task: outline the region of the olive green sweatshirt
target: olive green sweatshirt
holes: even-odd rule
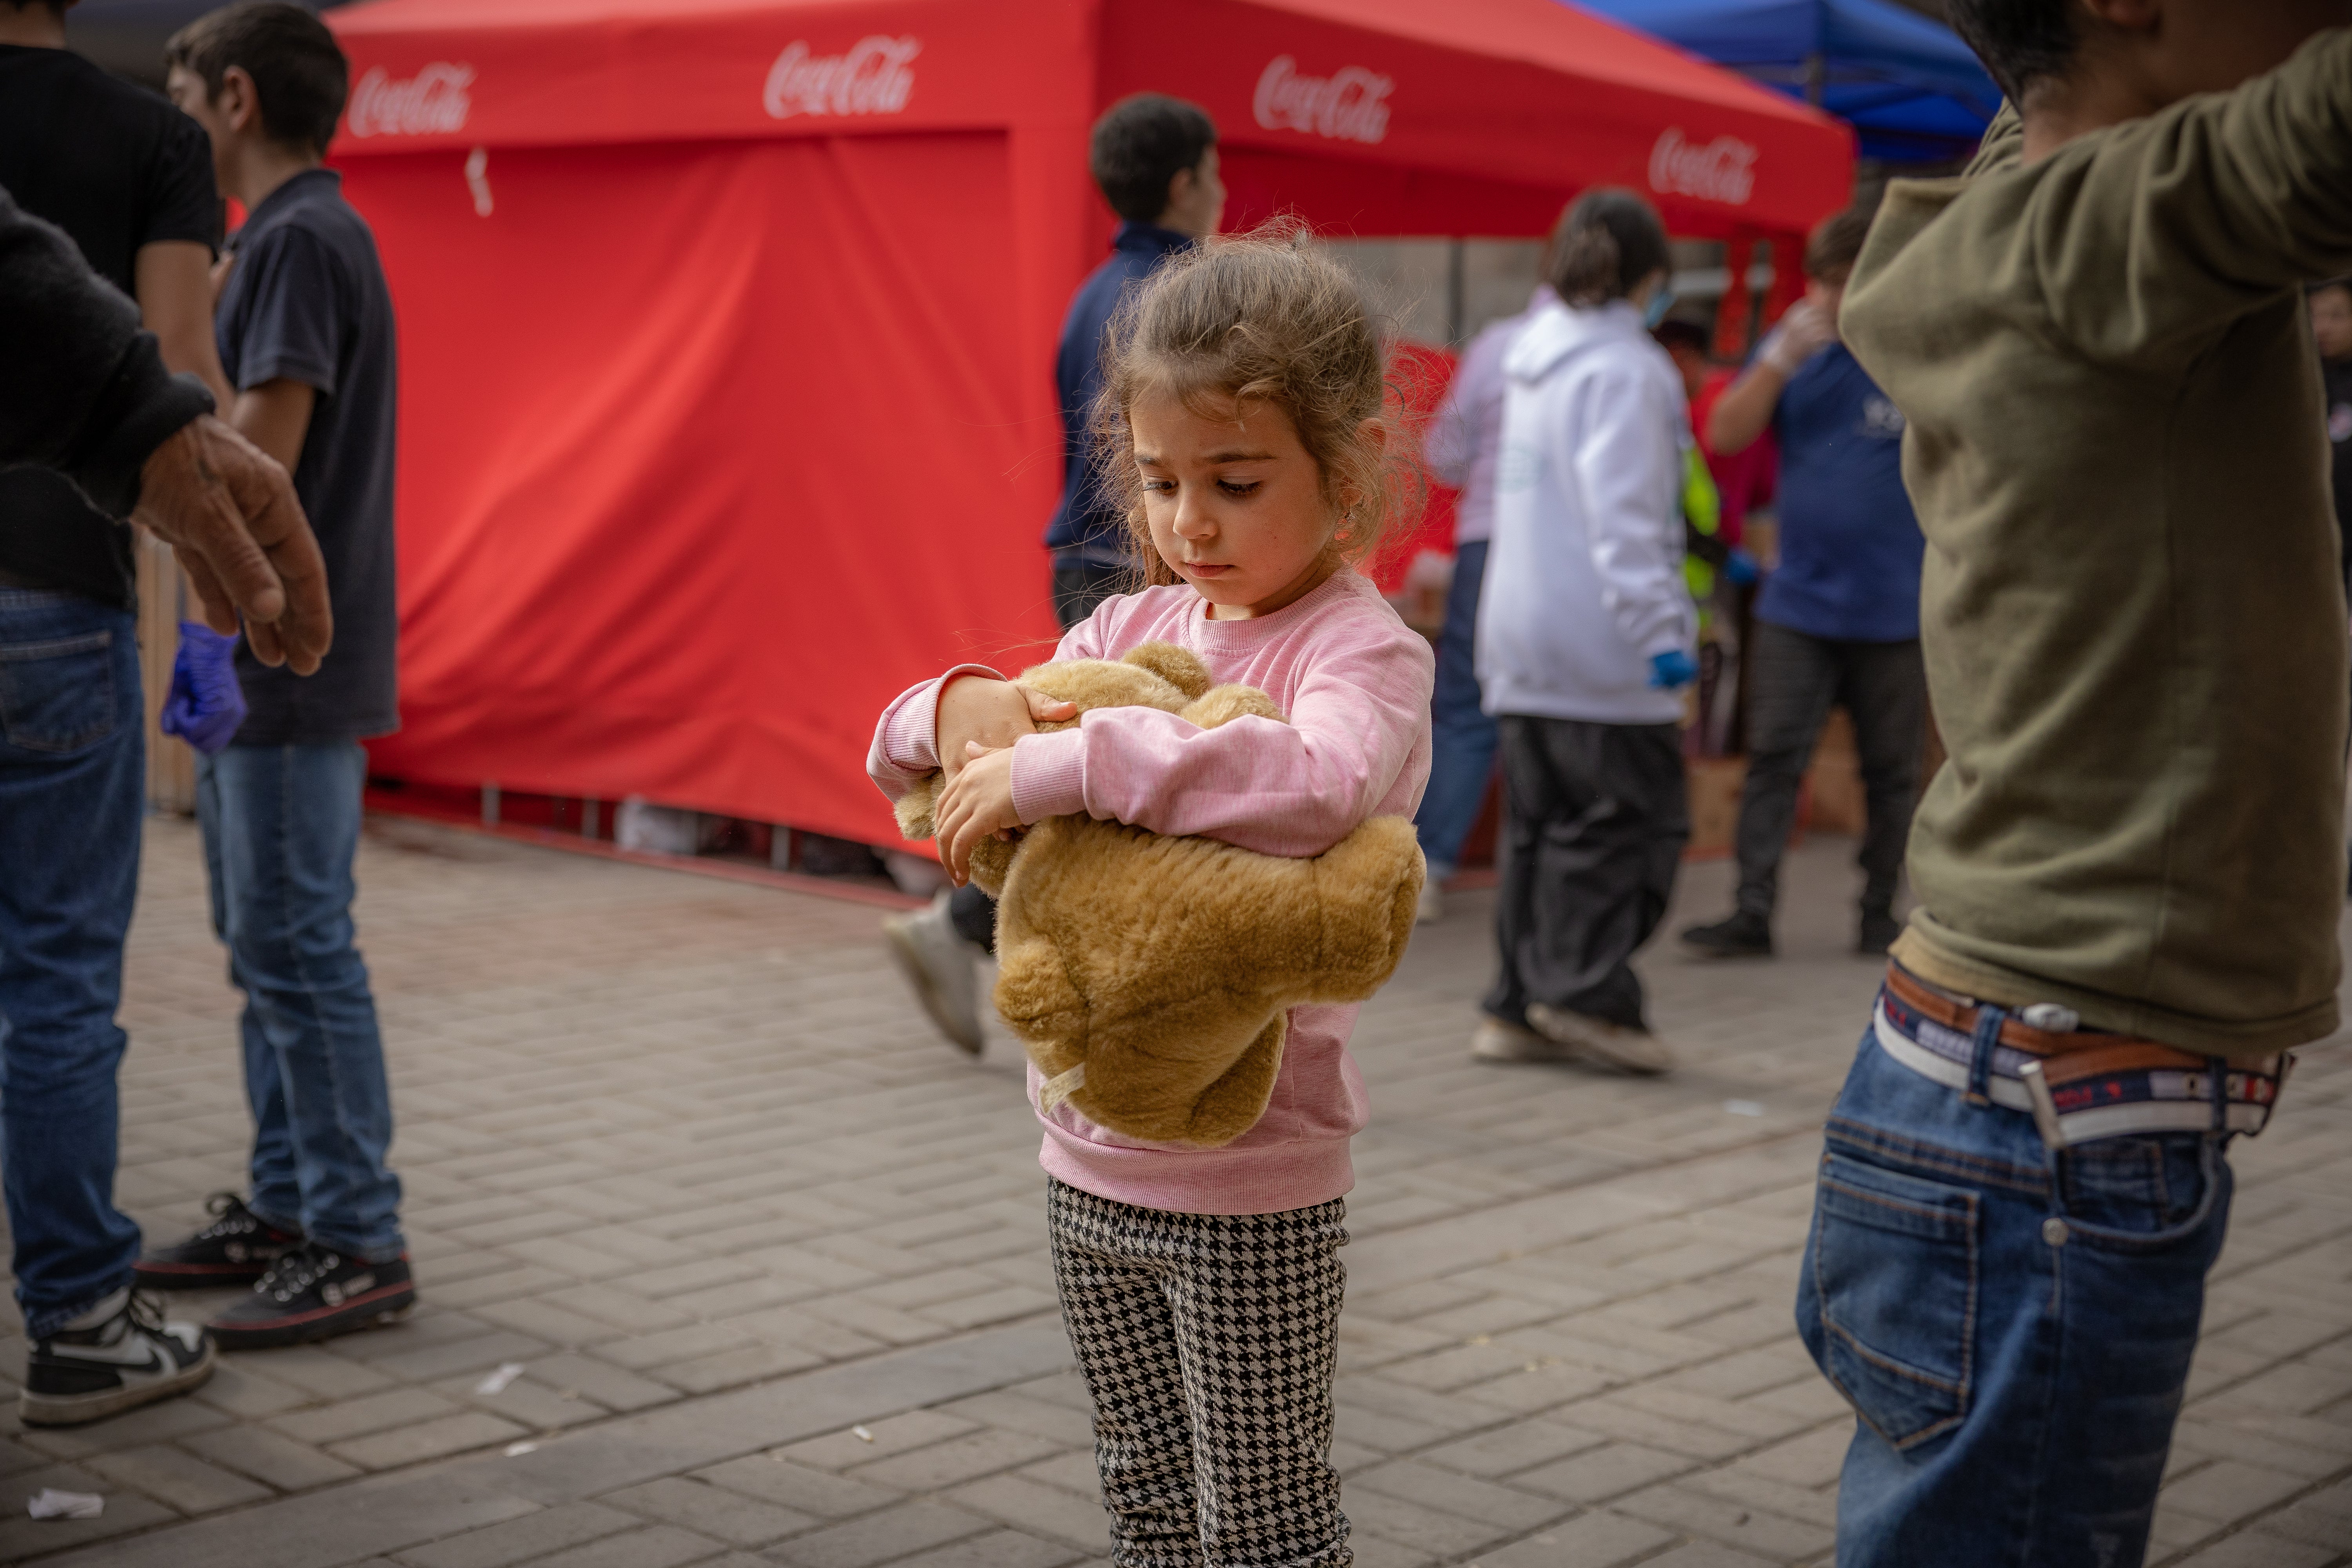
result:
[[[2337,1026],[2337,920],[2343,905],[2347,614],[2337,563],[2319,372],[2299,285],[2352,269],[2352,30],[2319,35],[2280,68],[2242,87],[2081,137],[2028,165],[2015,116],[2005,112],[1966,175],[1892,184],[1854,273],[1840,321],[1851,350],[1908,417],[1903,468],[1926,537],[1921,635],[1934,710],[1949,754],[1917,813],[1908,858],[1919,907],[1895,953],[1927,980],[1994,1002],[2068,1004],[2090,1025],[2210,1053],[2255,1056],[2325,1037]]]

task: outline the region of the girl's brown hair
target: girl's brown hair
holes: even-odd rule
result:
[[[1321,473],[1323,497],[1340,520],[1330,546],[1346,562],[1373,555],[1403,518],[1417,511],[1421,486],[1404,427],[1391,405],[1381,337],[1360,286],[1338,262],[1312,247],[1310,231],[1298,221],[1277,219],[1242,237],[1207,239],[1169,260],[1115,314],[1106,347],[1104,384],[1093,416],[1101,479],[1118,502],[1146,585],[1173,585],[1182,581],[1161,558],[1150,537],[1128,412],[1140,396],[1171,393],[1195,416],[1223,419],[1258,401],[1283,410]],[[1367,420],[1385,431],[1385,442],[1367,438]]]

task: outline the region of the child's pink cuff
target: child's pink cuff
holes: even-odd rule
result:
[[[953,679],[968,673],[992,679],[1003,679],[992,668],[984,665],[962,664],[909,695],[886,716],[883,736],[885,760],[909,773],[927,773],[942,766],[937,753],[937,706],[940,696]]]
[[[1052,816],[1082,814],[1087,810],[1084,791],[1085,735],[1082,727],[1065,731],[1021,737],[1013,746],[1012,788],[1014,809],[1024,824],[1033,824]]]

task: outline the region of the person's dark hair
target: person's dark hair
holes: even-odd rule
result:
[[[1691,349],[1705,356],[1710,348],[1710,336],[1706,327],[1700,323],[1685,318],[1674,317],[1662,321],[1652,334],[1661,346],[1672,351],[1678,347]]]
[[[2307,285],[2305,291],[2307,300],[2328,292],[2340,290],[2352,297],[2352,274],[2323,280]]]
[[[1946,0],[1946,20],[1979,57],[2007,96],[2015,102],[2036,79],[2063,77],[2071,67],[2080,41],[2074,13],[2077,0]]]
[[[1120,100],[1103,113],[1093,128],[1090,143],[1090,172],[1112,209],[1124,220],[1154,223],[1167,208],[1170,185],[1177,173],[1198,168],[1207,151],[1218,142],[1215,125],[1204,110],[1188,101],[1155,93],[1139,93]]]
[[[1139,398],[1167,393],[1203,417],[1230,418],[1249,404],[1269,404],[1285,413],[1318,468],[1335,526],[1331,548],[1342,560],[1360,561],[1376,553],[1403,519],[1418,514],[1419,471],[1387,377],[1387,358],[1377,322],[1357,280],[1295,219],[1273,219],[1246,236],[1209,238],[1163,261],[1146,284],[1124,300],[1109,329],[1094,427],[1104,480],[1122,505],[1132,548],[1143,564],[1146,586],[1180,583],[1151,542],[1129,414]],[[1367,421],[1382,430],[1378,438],[1366,435]]]
[[[1628,296],[1648,275],[1669,267],[1668,239],[1661,219],[1648,202],[1628,189],[1605,187],[1589,191],[1569,206],[1557,226],[1549,247],[1550,265],[1547,280],[1565,304],[1590,308]]]
[[[1848,277],[1862,251],[1875,213],[1875,206],[1858,205],[1849,207],[1822,221],[1811,233],[1804,250],[1802,265],[1805,277],[1833,284]]]
[[[278,143],[324,154],[347,99],[349,63],[331,31],[315,15],[295,5],[259,0],[211,12],[179,30],[165,43],[165,67],[185,69],[205,82],[207,101],[218,97],[230,67],[244,68],[255,84],[264,133]]]

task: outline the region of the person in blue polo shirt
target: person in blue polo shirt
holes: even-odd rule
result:
[[[1738,906],[1729,919],[1684,931],[1683,942],[1706,956],[1769,956],[1780,859],[1790,832],[1801,780],[1832,706],[1844,705],[1853,721],[1867,805],[1857,951],[1882,955],[1902,929],[1892,915],[1912,816],[1927,700],[1917,629],[1923,539],[1899,471],[1904,417],[1837,338],[1837,308],[1870,225],[1871,210],[1855,206],[1827,220],[1811,236],[1806,252],[1807,293],[1767,339],[1750,367],[1715,406],[1706,435],[1712,450],[1730,456],[1773,429],[1781,451],[1780,566],[1768,578],[1756,605],[1748,727],[1750,755],[1737,833]]]
[[[1122,299],[1165,258],[1219,229],[1224,203],[1214,121],[1197,104],[1156,93],[1125,97],[1104,112],[1092,130],[1089,168],[1108,204],[1121,220],[1112,238],[1112,254],[1089,275],[1073,298],[1061,331],[1055,375],[1066,441],[1063,497],[1045,532],[1055,614],[1064,631],[1088,617],[1098,604],[1137,582],[1119,505],[1101,480],[1089,425],[1100,384],[1100,353],[1107,327]],[[931,1021],[952,1044],[976,1056],[982,1048],[977,964],[993,947],[995,905],[984,891],[971,885],[940,894],[929,910],[885,921],[889,948]]]

